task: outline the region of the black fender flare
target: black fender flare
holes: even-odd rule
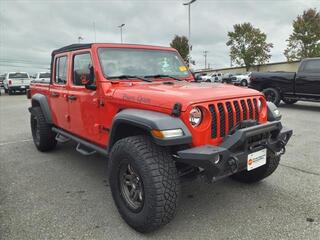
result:
[[[190,132],[184,123],[180,118],[174,117],[164,113],[156,112],[147,110],[135,109],[125,109],[116,114],[112,122],[112,125],[109,136],[108,150],[110,151],[112,147],[116,141],[116,136],[119,125],[123,124],[127,124],[136,127],[140,128],[145,131],[149,132],[154,129],[159,130],[182,129],[183,133],[183,136],[169,138],[167,139],[160,139],[152,136],[152,140],[157,144],[164,146],[169,146],[185,144],[190,144],[192,141],[192,136]]]
[[[30,113],[32,111],[32,107],[40,106],[41,109],[44,115],[47,122],[48,123],[52,124],[52,117],[51,110],[49,106],[47,97],[45,95],[38,93],[37,93],[33,95],[31,99],[32,105],[31,109],[30,107],[29,109]]]

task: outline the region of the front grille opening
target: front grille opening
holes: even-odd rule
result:
[[[238,101],[234,101],[234,106],[236,113],[236,124],[237,126],[240,122],[241,117],[240,119],[241,114],[240,116],[241,112],[240,114],[240,109]]]
[[[224,107],[222,103],[218,103],[218,109],[220,117],[220,137],[224,137],[226,132],[225,125],[225,116]]]
[[[247,104],[248,102],[249,114],[249,118],[251,119],[255,118],[253,116],[253,108],[252,103],[250,99],[248,99]]]
[[[212,117],[211,126],[211,136],[212,138],[216,138],[217,136],[217,115],[214,105],[209,105],[209,110],[211,113],[211,119]]]
[[[231,103],[229,102],[226,103],[228,115],[228,129],[229,133],[230,131],[233,127],[234,126],[233,121],[233,111],[231,105]]]
[[[247,114],[247,110],[246,105],[244,100],[241,100],[241,105],[243,113],[243,120],[244,120],[248,119]]]

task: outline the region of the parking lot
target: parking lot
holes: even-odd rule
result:
[[[29,122],[28,101],[25,95],[8,96],[3,94],[0,98],[0,239],[319,239],[320,233],[320,116],[320,104],[301,102],[291,106],[281,105],[280,109],[283,116],[283,124],[294,129],[294,134],[287,148],[287,152],[282,159],[280,166],[274,174],[259,184],[245,185],[226,179],[213,184],[207,184],[200,181],[182,183],[182,195],[176,218],[168,225],[156,232],[145,235],[140,234],[131,229],[120,217],[113,202],[108,184],[106,172],[107,160],[98,154],[89,157],[83,156],[74,150],[75,145],[71,143],[63,145],[59,144],[55,150],[49,153],[38,152],[32,143]]]

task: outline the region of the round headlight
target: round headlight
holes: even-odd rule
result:
[[[200,108],[198,107],[194,107],[190,112],[189,116],[189,120],[192,126],[195,127],[199,125],[201,123],[202,119],[202,112]]]

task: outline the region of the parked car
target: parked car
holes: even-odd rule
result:
[[[309,58],[301,61],[297,72],[255,72],[251,74],[250,83],[249,87],[263,92],[267,100],[273,103],[278,106],[281,100],[287,104],[293,104],[300,100],[305,101],[320,101],[320,58]]]
[[[251,72],[244,74],[238,74],[234,75],[231,77],[231,81],[234,85],[247,86],[248,86],[248,85],[250,81]]]
[[[220,73],[210,73],[208,74],[207,74],[203,76],[202,77],[202,81],[207,82],[222,82],[222,74]]]
[[[225,83],[231,83],[231,78],[232,78],[234,74],[229,73],[225,73],[223,74],[222,75],[222,82]]]
[[[98,152],[106,156],[110,189],[115,203],[121,216],[131,227],[140,232],[151,232],[171,221],[175,215],[180,193],[180,178],[201,176],[210,182],[230,176],[237,181],[249,183],[257,182],[271,175],[278,166],[281,155],[285,153],[285,147],[293,132],[281,125],[279,111],[273,103],[267,103],[262,93],[251,89],[222,85],[218,87],[208,84],[196,82],[177,51],[171,48],[141,45],[93,43],[95,44],[76,44],[52,51],[52,81],[48,83],[32,83],[27,95],[31,99],[29,107],[32,136],[36,147],[39,151],[46,152],[55,148],[57,141],[61,143],[71,140],[77,142],[76,150],[83,155],[90,155]]]
[[[0,76],[0,87],[1,89],[4,85],[5,74],[1,75]]]
[[[10,72],[6,74],[4,81],[4,86],[5,92],[9,94],[10,95],[17,92],[17,91],[22,92],[26,92],[26,91],[29,87],[31,79],[30,78],[28,73],[24,72]]]
[[[35,76],[35,78],[31,81],[38,82],[50,82],[51,73],[49,72],[38,72]]]

